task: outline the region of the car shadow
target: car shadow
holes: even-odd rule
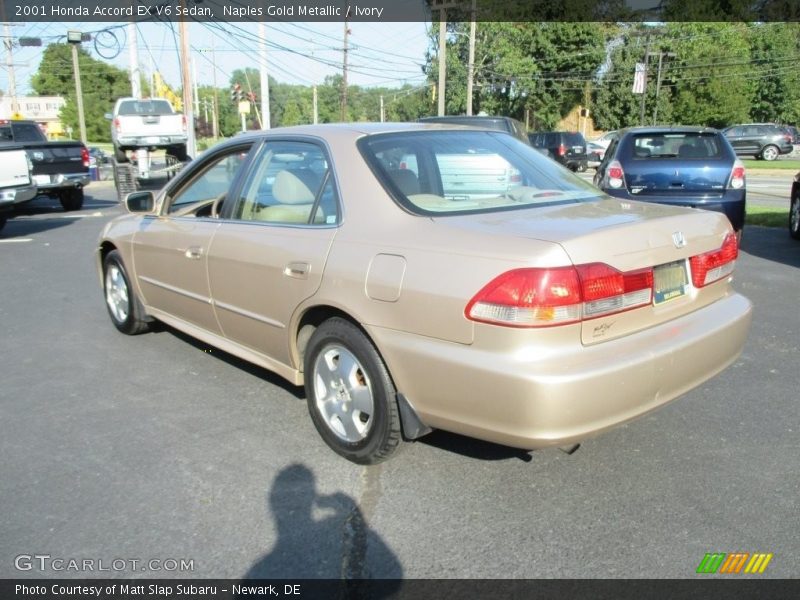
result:
[[[416,442],[469,458],[487,461],[501,461],[513,459],[521,460],[530,463],[533,459],[531,451],[511,447],[480,440],[457,434],[439,430],[435,430],[429,434],[415,441]]]
[[[302,387],[293,385],[282,377],[271,371],[239,358],[220,349],[207,344],[159,321],[155,321],[151,326],[152,333],[166,332],[199,350],[229,365],[261,379],[286,391],[298,399],[305,401],[306,396]]]
[[[800,268],[800,241],[792,239],[788,232],[788,227],[784,228],[753,226],[747,226],[744,230],[740,250],[748,254],[790,266]]]
[[[47,231],[67,226],[72,224],[72,220],[68,219],[20,219],[14,218],[20,214],[27,214],[15,212],[13,215],[8,215],[8,220],[0,232],[0,239],[5,240],[9,240],[17,238],[23,238]]]

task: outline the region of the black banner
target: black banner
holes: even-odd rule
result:
[[[155,600],[178,599],[207,600],[281,599],[288,600],[375,600],[382,599],[413,600],[431,598],[439,600],[493,599],[578,600],[618,600],[650,598],[721,600],[755,599],[766,600],[800,597],[800,580],[755,579],[751,577],[710,578],[702,577],[690,580],[396,580],[161,580],[129,579],[0,580],[0,597],[4,600],[89,600],[133,600],[144,599]]]
[[[760,0],[723,2],[718,0],[388,0],[5,0],[0,6],[4,6],[4,14],[0,14],[0,22],[113,22],[235,21],[362,22],[467,21],[473,18],[477,21],[513,21],[517,22],[568,21],[620,22],[709,21],[747,22],[800,21],[800,3],[795,0]]]

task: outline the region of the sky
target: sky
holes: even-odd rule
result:
[[[365,87],[399,87],[404,84],[422,85],[425,79],[420,68],[424,63],[429,41],[426,22],[401,23],[349,22],[348,82]],[[321,84],[325,76],[342,73],[344,23],[269,22],[267,26],[267,63],[269,75],[279,82],[306,85]],[[188,35],[197,80],[200,85],[213,85],[215,72],[217,87],[227,87],[232,71],[247,67],[259,69],[258,23],[201,22],[188,23]],[[93,40],[82,45],[93,57],[126,69],[129,65],[129,38],[126,25],[119,23],[16,23],[11,26],[11,36],[15,41],[22,37],[42,38],[42,47],[13,47],[14,70],[18,96],[31,93],[30,78],[37,70],[46,44],[65,40],[66,31],[74,29],[92,33]],[[147,75],[154,66],[174,89],[180,86],[178,24],[147,23],[137,25],[140,69]],[[8,91],[8,73],[5,55],[0,61],[0,89]]]

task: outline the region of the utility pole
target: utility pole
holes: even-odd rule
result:
[[[675,53],[669,52],[658,52],[659,59],[658,66],[657,80],[653,118],[653,124],[657,124],[658,106],[658,102],[662,80],[662,72],[663,60],[666,56],[667,59],[676,57]]]
[[[183,110],[187,123],[187,154],[191,157],[196,156],[196,143],[194,127],[194,119],[192,91],[191,74],[189,63],[189,44],[187,26],[186,21],[182,19],[179,22],[179,33],[181,44],[180,62],[181,62]],[[181,5],[184,10],[186,9],[185,0],[181,0]]]
[[[348,37],[350,33],[347,18],[345,18],[344,25],[343,65],[343,78],[342,87],[340,120],[345,123],[347,119],[347,99],[348,77],[347,71],[348,69]]]
[[[445,89],[446,67],[446,9],[441,7],[440,12],[439,35],[439,53],[438,76],[438,99],[437,116],[445,116]]]
[[[212,34],[211,41],[212,65],[212,76],[214,93],[212,109],[213,117],[212,133],[215,141],[219,138],[218,114],[219,103],[218,98],[218,93],[216,75],[216,71],[215,50],[214,37]]]
[[[474,74],[474,61],[476,37],[476,0],[472,0],[470,25],[469,44],[468,73],[466,115],[473,115],[473,96]]]
[[[259,31],[260,43],[259,47],[260,63],[260,78],[261,100],[262,129],[271,129],[270,101],[269,100],[269,85],[267,59],[266,32],[266,25],[263,20],[259,22]]]
[[[315,84],[312,89],[312,97],[313,119],[313,124],[318,124],[318,100],[317,87]]]
[[[380,121],[381,123],[385,122],[384,98],[384,97],[381,93],[380,97]]]
[[[142,95],[141,90],[141,80],[138,56],[138,47],[136,23],[132,22],[127,25],[127,34],[130,41],[129,49],[130,77],[132,98],[141,99]],[[150,96],[154,95],[152,90]]]
[[[646,90],[647,82],[647,78],[648,62],[650,46],[650,35],[648,32],[646,39],[645,59],[644,66],[644,87],[641,98],[640,105],[640,125],[644,125],[645,113],[645,109],[647,89]]]
[[[13,58],[13,41],[10,29],[10,24],[7,22],[3,24],[4,32],[4,42],[6,49],[6,64],[8,75],[8,94],[11,99],[11,105],[10,109],[12,114],[18,111],[16,85]]]
[[[84,145],[88,144],[86,131],[80,73],[78,53],[78,47],[81,43],[83,34],[79,31],[68,31],[67,39],[71,47],[76,90],[76,100],[78,112],[79,125],[81,141]]]

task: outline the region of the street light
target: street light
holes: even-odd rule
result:
[[[84,112],[82,93],[80,72],[77,48],[84,39],[82,32],[74,30],[67,31],[67,41],[72,47],[72,53],[73,65],[76,89],[76,99],[78,111],[79,124],[81,140],[85,146],[87,143],[87,139]]]

